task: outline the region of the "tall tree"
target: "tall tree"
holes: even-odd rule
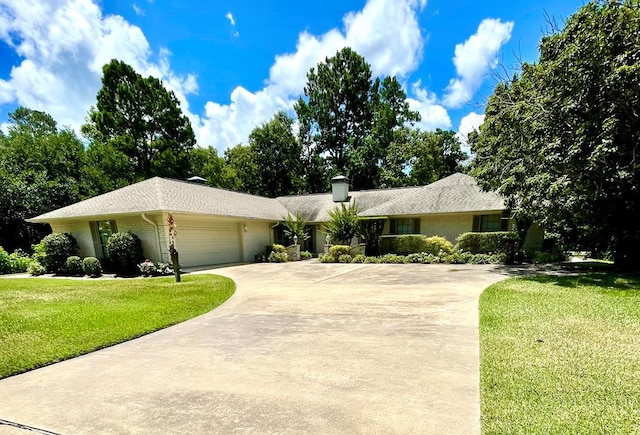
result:
[[[51,230],[47,226],[28,223],[24,220],[80,200],[82,186],[82,168],[85,160],[84,147],[72,131],[65,129],[58,129],[56,122],[47,113],[20,107],[9,115],[8,135],[0,135],[0,226],[0,245],[9,250],[20,248],[27,250]]]
[[[179,178],[186,177],[190,169],[188,154],[195,144],[195,137],[189,120],[182,112],[177,99],[172,91],[168,91],[159,80],[151,76],[144,78],[126,63],[114,59],[103,67],[102,87],[97,94],[97,105],[89,112],[89,119],[93,126],[85,129],[95,131],[96,136],[112,145],[115,149],[125,154],[135,166],[135,174],[137,178],[148,178],[155,175]]]
[[[611,249],[617,264],[629,268],[638,268],[640,257],[637,247],[640,242],[640,172],[637,156],[640,143],[640,50],[640,3],[636,0],[591,1],[567,20],[563,29],[542,39],[539,63],[523,66],[521,74],[498,86],[488,103],[485,121],[473,146],[477,156],[473,172],[487,188],[497,188],[518,211],[539,221],[548,229],[559,233],[566,241],[582,244],[582,248]]]
[[[281,110],[269,121],[254,129],[249,136],[249,144],[257,169],[258,180],[260,181],[257,193],[264,196],[273,197],[300,193],[303,186],[304,170],[301,159],[303,150],[293,132],[293,119]]]
[[[354,172],[350,166],[351,152],[363,146],[372,124],[373,116],[371,69],[365,59],[347,46],[333,56],[318,64],[316,68],[311,68],[307,75],[307,84],[303,90],[308,102],[300,98],[294,107],[302,123],[309,123],[313,132],[318,154],[326,153],[329,161],[336,172],[352,177]]]
[[[313,149],[317,155],[324,156],[333,175],[340,173],[349,177],[353,188],[361,189],[378,187],[380,180],[380,168],[395,131],[404,125],[420,119],[419,113],[410,110],[404,91],[395,77],[377,78],[373,80],[370,66],[365,59],[350,48],[343,48],[332,57],[327,58],[309,71],[304,93],[308,101],[300,98],[295,106],[304,139],[301,144],[308,149]]]
[[[258,167],[255,161],[255,157],[250,147],[239,144],[234,147],[230,148],[225,151],[225,164],[223,168],[222,175],[228,189],[251,194],[257,194],[261,189],[258,172]]]

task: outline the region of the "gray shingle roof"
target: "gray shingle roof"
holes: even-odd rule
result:
[[[475,212],[503,210],[505,206],[502,197],[495,193],[482,191],[473,178],[464,174],[457,173],[425,186],[410,190],[390,201],[379,204],[361,213],[364,216],[374,216],[378,215],[387,216],[417,215],[430,214],[464,212]]]
[[[31,222],[48,222],[53,220],[83,217],[162,211],[170,211],[262,220],[279,221],[289,213],[293,215],[299,213],[310,222],[325,222],[329,220],[328,211],[340,206],[332,201],[332,193],[281,197],[273,199],[229,191],[191,183],[155,177],[33,218]],[[356,201],[361,216],[395,216],[461,212],[495,211],[504,209],[504,202],[500,196],[491,192],[483,192],[472,177],[462,174],[455,174],[426,186],[350,192],[350,202]]]
[[[277,221],[287,214],[287,210],[277,200],[219,189],[192,183],[155,177],[41,215],[29,220],[33,222],[47,222],[53,220],[77,217],[126,214],[159,211],[171,211],[253,219]]]

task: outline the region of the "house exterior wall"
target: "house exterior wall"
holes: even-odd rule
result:
[[[473,227],[473,213],[462,213],[458,214],[449,214],[422,216],[420,224],[420,233],[429,236],[440,236],[444,237],[455,245],[457,236],[463,233],[472,231]]]
[[[69,233],[75,237],[79,245],[79,256],[82,258],[90,256],[96,256],[96,252],[93,238],[89,222],[85,221],[58,221],[50,223],[53,233]]]
[[[140,238],[142,245],[145,258],[155,262],[162,261],[166,261],[159,253],[156,229],[153,225],[143,220],[141,216],[127,216],[123,217],[117,217],[113,219],[116,223],[117,232],[125,232],[130,231]],[[154,215],[147,215],[147,218],[153,222],[157,222],[159,220],[160,214]]]
[[[253,262],[256,254],[264,250],[266,245],[271,244],[270,227],[275,223],[256,221],[246,221],[241,223],[242,239],[244,255],[243,261],[248,262]]]

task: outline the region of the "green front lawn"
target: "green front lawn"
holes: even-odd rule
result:
[[[212,275],[183,276],[183,283],[176,284],[173,277],[136,279],[96,280],[84,280],[41,278],[23,279],[0,279],[0,378],[9,376],[96,350],[146,334],[186,320],[214,309],[228,299],[235,291],[235,284],[228,278]]]
[[[481,394],[482,430],[484,434],[512,434],[516,433],[553,434],[640,433],[640,279],[618,276],[607,273],[595,273],[578,277],[542,277],[509,279],[489,287],[480,297]]]

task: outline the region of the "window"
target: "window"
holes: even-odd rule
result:
[[[507,230],[508,224],[508,218],[503,218],[502,214],[493,214],[489,215],[480,215],[474,216],[473,229],[474,232],[490,232],[503,231]]]
[[[390,222],[390,234],[394,235],[415,234],[420,234],[420,218],[401,218],[399,219],[392,219]]]
[[[106,249],[106,244],[108,239],[113,233],[117,232],[116,223],[117,222],[105,220],[103,221],[98,221],[92,222],[92,232],[94,240],[94,244],[96,255],[97,256],[103,259],[109,259]]]

